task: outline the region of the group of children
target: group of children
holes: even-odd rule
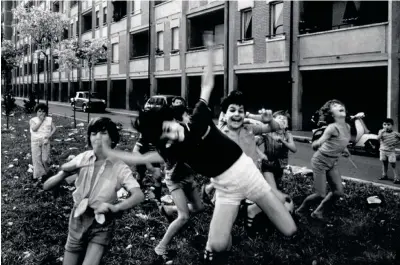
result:
[[[144,196],[140,188],[145,170],[150,171],[156,184],[156,198],[161,198],[161,165],[165,165],[165,183],[174,201],[174,206],[159,205],[159,209],[171,222],[163,238],[155,247],[155,253],[165,259],[169,259],[168,245],[189,219],[191,213],[200,213],[204,208],[201,198],[212,197],[214,209],[204,253],[204,264],[223,264],[232,245],[231,231],[241,205],[246,205],[247,217],[244,225],[249,233],[254,232],[253,220],[262,211],[282,234],[289,236],[296,232],[297,227],[291,215],[292,209],[290,196],[281,191],[283,169],[288,165],[288,152],[297,152],[293,137],[288,129],[290,116],[286,111],[273,112],[264,109],[258,114],[247,113],[243,95],[235,90],[222,102],[222,113],[217,127],[212,120],[213,116],[208,104],[214,85],[212,40],[205,37],[208,50],[208,62],[202,81],[200,98],[190,116],[184,105],[177,103],[173,106],[141,112],[133,125],[142,135],[131,154],[113,149],[119,142],[117,126],[108,118],[93,118],[88,125],[87,135],[89,150],[80,154],[61,166],[61,170],[42,185],[45,190],[55,187],[71,174],[78,173],[75,183],[76,189],[73,194],[74,206],[70,214],[68,238],[65,247],[64,264],[99,264],[105,250],[111,240],[114,221],[113,214],[133,207],[143,202]],[[349,155],[347,148],[350,138],[350,127],[345,123],[346,111],[344,105],[336,100],[330,100],[320,109],[329,124],[322,136],[311,145],[316,151],[312,159],[315,193],[307,197],[295,213],[304,215],[312,201],[321,200],[320,204],[311,216],[319,219],[323,218],[324,210],[344,193],[338,169],[338,159],[341,154]],[[47,107],[39,104],[36,109],[38,115],[30,121],[32,140],[32,155],[34,162],[34,177],[39,178],[47,173],[48,167],[49,139],[56,129],[50,117],[46,117]],[[384,148],[390,147],[400,136],[386,128],[379,136],[386,144]],[[210,183],[203,186],[201,194],[193,177],[196,173],[210,179]],[[115,204],[119,188],[125,188],[130,194],[129,198]],[[385,157],[394,165],[390,150],[382,149],[381,158]],[[140,176],[137,181],[128,165],[137,165]],[[331,191],[326,195],[326,180],[331,185]],[[176,211],[179,215],[175,220],[171,217]]]

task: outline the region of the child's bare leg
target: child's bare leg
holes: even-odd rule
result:
[[[273,173],[269,172],[263,172],[263,175],[265,179],[271,187],[271,188],[276,189],[277,189],[277,187]]]
[[[154,187],[155,187],[154,191],[155,199],[158,199],[156,200],[161,201],[162,189],[162,182],[161,169],[159,168],[155,168],[153,169],[153,173]]]
[[[262,212],[262,210],[255,204],[248,206],[248,218],[253,219],[251,218],[255,218],[256,215]],[[288,197],[289,196],[285,194],[276,189],[272,188],[271,190],[278,199],[282,204],[285,202],[286,197]]]
[[[330,193],[325,197],[317,208],[312,214],[311,216],[315,218],[322,219],[323,217],[323,212],[326,207],[331,207],[337,199],[343,196],[343,187],[341,178],[340,173],[337,167],[334,167],[334,168],[327,172],[328,177],[328,181],[331,187],[332,192],[328,192]]]
[[[396,162],[392,163],[390,163],[393,170],[394,178],[395,180],[399,180],[399,175],[396,168]]]
[[[183,190],[182,189],[178,189],[171,192],[176,208],[178,212],[178,216],[169,226],[167,230],[162,239],[156,247],[155,251],[158,255],[162,255],[166,254],[167,249],[167,245],[169,244],[172,239],[187,222],[189,219],[189,209],[187,204],[187,200]],[[172,208],[170,208],[171,213]]]
[[[96,243],[92,243],[92,242],[88,244],[88,245],[85,257],[83,262],[82,265],[96,265],[100,264],[101,259],[103,255],[105,248],[104,246]]]
[[[82,256],[83,253],[79,252],[75,252],[65,251],[63,261],[63,265],[76,265],[80,264],[80,263]]]
[[[388,167],[388,160],[383,160],[382,163],[382,176],[383,178],[387,177]]]

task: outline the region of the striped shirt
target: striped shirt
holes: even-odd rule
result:
[[[380,150],[383,151],[390,152],[394,152],[396,147],[400,142],[400,133],[398,132],[393,131],[389,132],[384,131],[380,139]]]

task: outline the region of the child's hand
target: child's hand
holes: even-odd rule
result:
[[[272,112],[273,111],[269,110],[262,109],[261,111],[260,109],[261,116],[262,114],[262,119],[264,123],[270,123],[272,120],[273,119]]]
[[[114,205],[107,203],[101,203],[94,211],[95,214],[102,214],[110,212],[114,212],[113,213],[117,212],[117,207]]]
[[[350,153],[348,150],[344,150],[342,153],[342,156],[348,158],[346,157],[350,157],[351,154]]]
[[[47,137],[45,139],[44,137],[43,144],[49,144],[49,140]]]

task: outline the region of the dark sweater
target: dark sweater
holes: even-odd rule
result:
[[[239,158],[243,152],[239,146],[220,131],[215,125],[212,120],[212,114],[206,103],[201,100],[196,104],[192,117],[191,122],[188,126],[182,125],[185,129],[185,138],[183,142],[178,142],[167,148],[164,145],[158,148],[162,157],[170,163],[175,163],[180,162],[185,163],[198,173],[209,178],[215,177],[221,174],[231,167]]]

